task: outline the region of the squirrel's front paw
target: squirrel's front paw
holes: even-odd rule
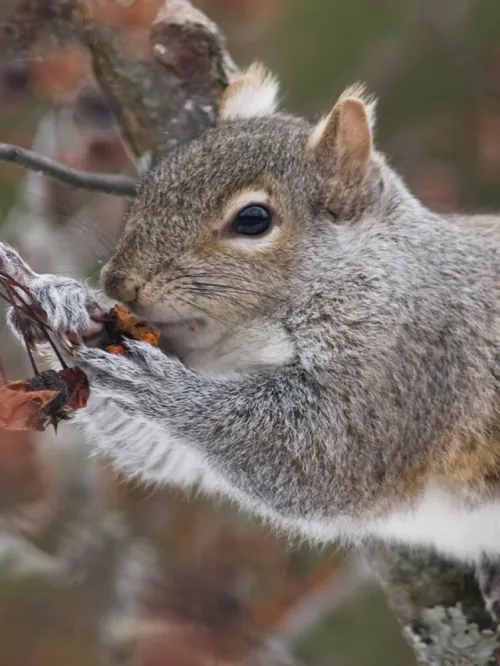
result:
[[[87,375],[92,393],[113,398],[117,401],[133,404],[139,401],[141,390],[141,383],[145,384],[145,379],[139,367],[129,358],[125,356],[112,354],[101,349],[84,347],[78,347],[73,360]]]
[[[50,275],[41,275],[34,278],[28,285],[29,291],[41,308],[46,318],[45,323],[49,325],[50,329],[76,343],[80,343],[99,334],[104,325],[99,321],[99,317],[102,313],[91,290],[85,285],[71,279]],[[23,332],[31,344],[42,343],[46,341],[46,336],[42,328],[31,318],[25,316],[17,310],[11,309],[8,314],[9,323],[18,337],[23,337]]]
[[[70,341],[79,342],[97,335],[104,326],[99,320],[102,313],[92,291],[84,284],[72,279],[53,275],[39,275],[33,272],[14,249],[0,242],[0,270],[15,280],[18,286],[14,285],[20,296],[20,301],[24,301],[28,307],[32,309],[35,316],[31,316],[20,308],[11,308],[8,313],[9,324],[18,338],[25,339],[31,344],[43,343],[47,340],[43,328],[38,324],[37,320],[57,333],[68,337]]]
[[[125,355],[116,355],[96,348],[81,347],[77,349],[74,359],[76,365],[84,371],[88,377],[92,393],[97,394],[111,398],[126,411],[146,414],[152,411],[160,393],[168,390],[168,377],[174,378],[175,372],[174,368],[179,362],[164,355],[161,351],[147,343],[134,341],[130,341],[125,344],[129,352]]]

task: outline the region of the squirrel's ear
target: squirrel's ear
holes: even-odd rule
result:
[[[372,133],[374,122],[375,101],[366,95],[364,87],[358,85],[346,89],[330,113],[318,123],[311,133],[308,146],[321,166],[328,172],[334,172],[343,178],[362,180],[366,174],[373,147],[373,140]]]
[[[278,84],[276,78],[265,69],[262,65],[255,63],[240,77],[228,86],[222,98],[219,113],[220,119],[225,120],[241,119],[269,115],[275,111],[277,106]]]

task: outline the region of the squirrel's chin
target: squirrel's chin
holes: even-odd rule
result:
[[[220,339],[223,332],[219,326],[213,326],[208,319],[195,317],[196,318],[188,318],[167,324],[157,324],[156,327],[160,329],[161,333],[159,346],[161,350],[168,354],[174,355],[178,357],[182,360],[191,354],[205,351],[214,347]]]
[[[182,349],[196,347],[200,346],[205,338],[208,328],[207,321],[202,318],[193,317],[182,319],[172,322],[154,324],[161,332],[160,342],[162,340],[167,348]]]
[[[185,318],[169,322],[160,322],[156,324],[162,333],[168,336],[170,334],[175,332],[176,334],[180,331],[190,331],[194,332],[202,329],[206,327],[207,323],[205,319],[201,317],[187,317]]]

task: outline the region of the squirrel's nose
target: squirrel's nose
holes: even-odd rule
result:
[[[138,279],[129,275],[125,276],[122,274],[109,270],[104,267],[101,273],[101,283],[104,290],[109,297],[128,304],[136,302],[142,282]]]
[[[126,303],[132,303],[136,301],[139,293],[140,285],[135,281],[131,279],[125,279],[120,286],[119,293],[120,294],[115,297],[119,300]]]

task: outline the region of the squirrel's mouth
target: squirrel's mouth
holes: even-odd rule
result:
[[[152,326],[160,330],[161,336],[167,343],[170,342],[176,344],[191,344],[194,339],[200,339],[205,337],[206,333],[210,328],[210,316],[205,316],[194,307],[189,307],[182,303],[173,302],[175,303],[159,303],[149,308],[142,308],[142,315],[148,322]]]

